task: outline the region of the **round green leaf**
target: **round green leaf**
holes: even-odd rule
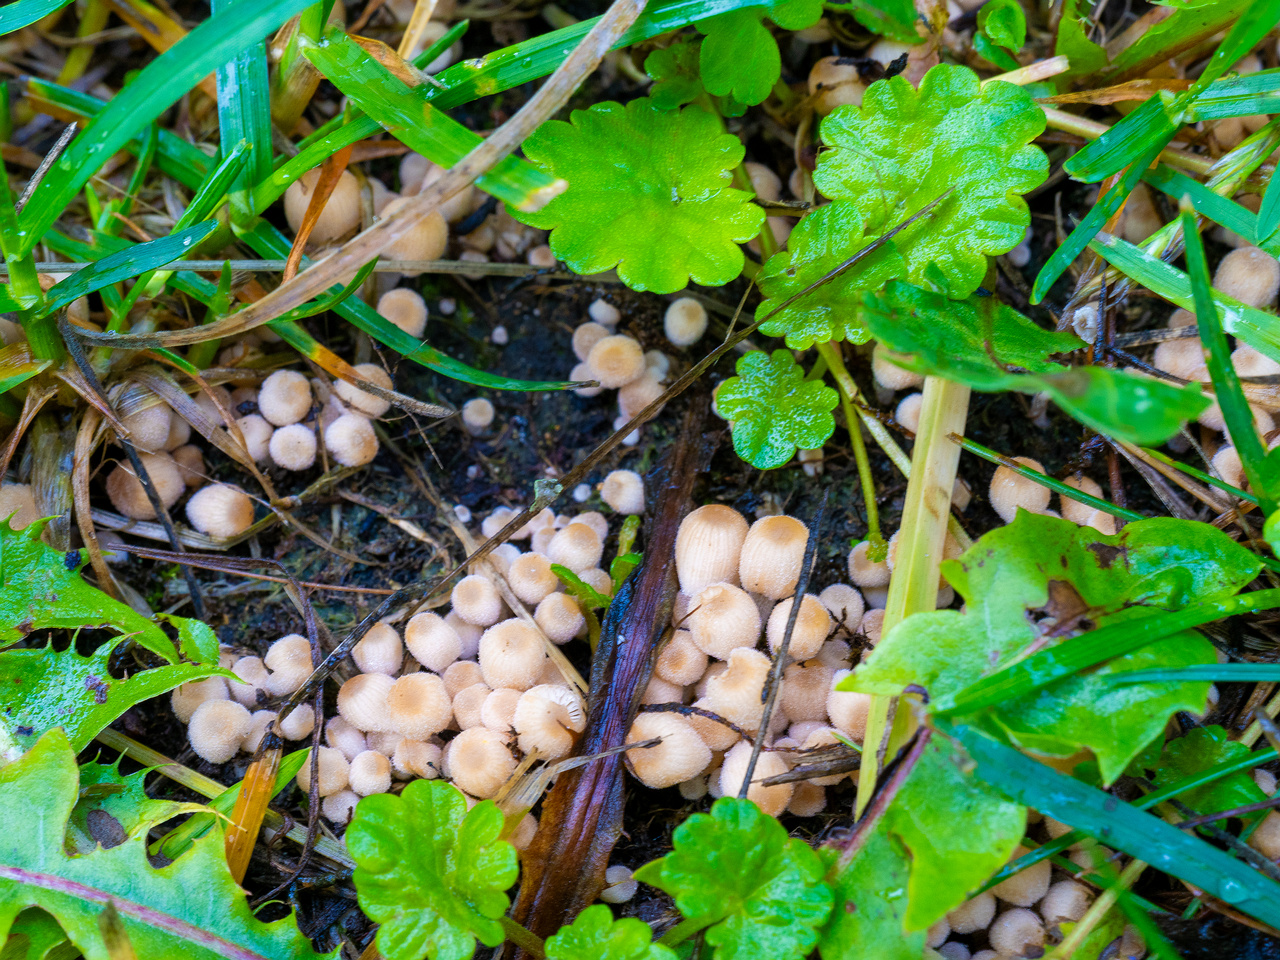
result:
[[[811,26],[820,19],[823,9],[822,0],[770,0],[764,4],[732,11],[697,22],[697,29],[706,35],[700,66],[702,81],[708,91],[718,96],[731,96],[741,104],[754,105],[765,100],[781,76],[781,61],[777,43],[762,21],[766,16],[783,29],[798,30]]]
[[[583,910],[574,921],[546,940],[545,946],[547,960],[676,960],[676,953],[667,947],[652,941],[653,931],[648,925],[637,919],[626,918],[615,921],[608,906],[598,903]]]
[[[750,351],[736,363],[737,376],[727,379],[716,391],[716,405],[721,415],[735,423],[732,432],[735,451],[745,460],[762,470],[777,467],[789,462],[797,448],[818,449],[834,431],[834,419],[831,412],[839,401],[838,393],[818,380],[808,381],[788,350],[778,349],[771,356],[761,351]]]

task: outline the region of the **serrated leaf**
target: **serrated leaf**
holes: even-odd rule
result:
[[[318,957],[290,915],[267,925],[253,917],[244,893],[228,872],[220,829],[196,842],[188,853],[163,869],[154,869],[147,861],[144,830],[117,846],[69,856],[62,845],[68,819],[77,800],[78,774],[73,750],[62,731],[54,729],[44,736],[26,755],[0,770],[0,823],[23,826],[0,833],[0,939],[20,911],[37,906],[51,914],[88,960],[111,960],[96,922],[106,902],[114,903],[136,955],[153,960],[211,960],[216,957],[267,958],[271,960],[310,960]]]
[[[134,641],[171,663],[177,662],[179,651],[158,624],[85,582],[78,573],[86,559],[79,549],[64,554],[51,549],[40,538],[45,523],[39,520],[20,531],[14,531],[5,518],[0,521],[0,646],[10,644],[40,628],[75,629],[86,627],[108,627],[130,635]],[[187,627],[180,648],[181,656],[203,661],[217,659],[217,638],[206,625]],[[173,618],[176,625],[182,618]]]
[[[853,200],[864,217],[869,232],[882,233],[946,194],[933,213],[903,230],[894,240],[907,263],[909,280],[928,287],[928,265],[937,264],[951,297],[963,298],[976,291],[987,269],[986,257],[1006,253],[1021,242],[1031,217],[1022,195],[1046,180],[1049,165],[1043,151],[1029,143],[1045,129],[1044,113],[1025,90],[1000,81],[980,85],[976,73],[965,67],[938,65],[926,73],[918,91],[902,76],[874,82],[867,90],[861,106],[840,106],[821,123],[821,137],[831,149],[820,156],[814,179],[819,190],[829,198]]]
[[[736,367],[737,376],[729,378],[721,384],[716,393],[716,405],[721,415],[734,423],[732,433],[735,450],[743,459],[761,469],[778,467],[789,461],[798,448],[817,449],[834,433],[834,418],[831,412],[839,402],[839,394],[819,380],[804,380],[804,373],[788,350],[778,349],[770,355],[762,351],[750,351],[738,360]]]
[[[750,194],[730,187],[732,172],[745,155],[739,139],[721,131],[718,119],[696,106],[679,111],[662,111],[646,98],[625,105],[605,101],[572,113],[570,122],[548,121],[523,144],[526,156],[569,184],[568,189],[536,213],[510,212],[524,223],[551,231],[550,244],[557,257],[581,275],[617,268],[619,276],[632,289],[668,293],[684,288],[690,280],[708,286],[723,285],[741,274],[745,256],[737,245],[757,235],[764,218],[763,210],[749,202]]]
[[[1051,647],[1084,629],[1122,623],[1151,610],[1177,611],[1193,603],[1233,595],[1255,577],[1258,563],[1251,553],[1208,524],[1165,518],[1135,521],[1113,537],[1055,518],[1020,511],[1013,523],[988,533],[959,559],[942,563],[945,578],[966,600],[964,612],[948,610],[917,614],[900,623],[856,670],[849,688],[891,694],[914,682],[936,697],[954,692],[1022,657],[1031,648]],[[1104,781],[1110,783],[1160,731],[1173,711],[1201,711],[1208,691],[1207,681],[1117,685],[1106,677],[1159,663],[1184,664],[1215,662],[1214,647],[1196,632],[1184,631],[1028,694],[1010,698],[973,716],[1015,743],[1062,757],[1087,747],[1096,753]],[[1116,689],[1125,689],[1129,696],[1113,698]]]
[[[499,837],[503,827],[503,814],[492,801],[482,801],[468,812],[462,792],[444,781],[415,780],[400,795],[382,794],[363,798],[346,833],[347,848],[357,865],[354,877],[361,909],[379,924],[376,949],[388,960],[415,960],[425,955],[435,960],[466,960],[474,954],[477,940],[492,948],[505,938],[499,919],[510,906],[506,890],[515,883],[518,871],[515,848]]]
[[[848,867],[836,877],[833,889],[834,904],[828,921],[822,930],[818,950],[823,960],[842,960],[862,956],[879,960],[920,960],[924,950],[925,935],[923,931],[904,932],[910,862],[900,842],[888,834],[882,819]],[[830,870],[838,856],[838,851],[821,847],[818,852]]]
[[[1169,742],[1155,767],[1154,784],[1159,790],[1219,765],[1246,757],[1252,752],[1245,744],[1230,739],[1225,729],[1215,726],[1193,728],[1185,735]],[[1240,772],[1183,793],[1177,798],[1200,814],[1223,811],[1265,800],[1267,796],[1247,773]],[[1218,826],[1225,827],[1225,821],[1218,821]]]
[[[907,931],[923,931],[959,904],[1010,858],[1026,831],[1026,808],[1006,800],[972,774],[963,755],[938,737],[930,742],[884,815],[884,830],[901,842],[912,862],[903,924]]]
[[[812,291],[762,324],[759,330],[770,336],[785,336],[788,348],[806,349],[815,344],[839,339],[862,344],[871,336],[860,319],[862,292],[878,289],[890,279],[904,275],[907,267],[892,240],[886,243],[830,282]],[[757,316],[764,316],[789,298],[811,286],[876,239],[865,234],[863,217],[854,202],[836,199],[803,217],[790,234],[786,248],[769,259],[756,279],[766,299],[757,310]]]
[[[91,852],[97,846],[111,847],[173,817],[186,813],[199,813],[207,809],[203,804],[150,798],[145,791],[145,779],[153,770],[145,769],[129,775],[120,773],[118,760],[113,764],[85,763],[80,768],[80,797],[72,810],[67,826],[67,851],[82,854]]]
[[[817,943],[819,929],[831,911],[832,893],[823,879],[824,867],[812,849],[801,840],[788,838],[785,829],[750,801],[724,797],[714,803],[709,814],[693,814],[673,832],[673,852],[640,868],[635,877],[670,894],[687,919],[707,926],[706,942],[714,947],[714,960],[783,960],[805,956]]]
[[[696,99],[704,90],[699,70],[699,45],[691,42],[680,42],[663,49],[656,49],[649,54],[644,63],[644,70],[654,81],[648,94],[656,106],[665,110],[675,109]]]
[[[731,96],[741,104],[754,105],[764,101],[781,76],[781,60],[776,41],[762,21],[767,17],[783,29],[797,30],[812,26],[822,16],[822,0],[771,0],[764,4],[726,13],[700,21],[695,26],[706,36],[702,51],[700,69],[702,82],[710,93],[720,96]]]
[[[629,918],[614,920],[608,906],[599,903],[583,910],[574,921],[546,940],[545,947],[547,960],[676,960],[676,953],[666,946],[652,942],[652,929],[640,920]]]

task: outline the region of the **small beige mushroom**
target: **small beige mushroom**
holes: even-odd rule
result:
[[[535,629],[520,619],[513,618],[501,622],[487,629],[481,638],[478,658],[485,682],[492,688],[507,687],[526,691],[538,683],[546,655],[543,649],[543,641]]]
[[[483,726],[477,726],[462,731],[450,744],[446,762],[446,775],[461,789],[472,796],[482,799],[492,798],[515,770],[516,762],[502,735]]]
[[[188,738],[195,753],[209,763],[224,763],[236,755],[244,738],[249,731],[252,723],[250,712],[240,704],[228,699],[209,699],[199,705],[192,714],[188,731]]]
[[[643,783],[654,790],[676,785],[698,775],[712,762],[712,752],[688,721],[676,714],[655,712],[638,714],[626,736],[626,743],[635,743],[657,738],[662,741],[655,746],[628,750],[626,756],[631,772]]]
[[[645,495],[643,477],[631,470],[614,470],[607,475],[601,486],[601,498],[606,505],[623,515],[636,515],[643,514],[645,510]]]
[[[374,624],[352,650],[351,655],[358,669],[363,673],[382,673],[393,676],[399,671],[403,661],[404,647],[399,635],[391,625],[384,622]]]
[[[388,692],[386,700],[388,721],[391,729],[407,738],[415,740],[425,740],[444,730],[453,719],[451,702],[442,679],[434,673],[418,672],[403,676],[395,680]]]
[[[350,763],[339,750],[322,746],[318,748],[317,759],[318,774],[317,785],[320,796],[330,796],[346,788],[349,782]],[[309,794],[311,783],[311,765],[309,756],[301,767],[296,777],[297,784],[304,794]]]
[[[340,715],[356,729],[366,733],[390,732],[392,728],[388,704],[388,698],[395,682],[392,677],[381,673],[358,674],[344,682],[338,691],[337,704]]]
[[[310,675],[313,669],[310,644],[306,637],[296,634],[289,634],[272,643],[264,658],[265,665],[271,672],[267,679],[267,690],[275,696],[286,696],[296,691]]]

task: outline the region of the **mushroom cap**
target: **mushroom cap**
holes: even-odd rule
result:
[[[551,563],[563,565],[576,574],[588,569],[595,568],[599,563],[603,554],[603,544],[595,529],[583,523],[573,522],[557,532],[552,538],[547,550],[547,558]]]
[[[849,674],[849,670],[837,670],[833,676],[832,685],[827,697],[827,713],[832,725],[854,741],[860,743],[864,738],[871,699],[871,695],[858,692],[846,692],[835,689],[836,685]]]
[[[572,350],[579,361],[585,364],[592,348],[600,341],[611,335],[612,331],[607,327],[597,322],[586,322],[575,328],[572,337]],[[590,374],[588,379],[595,379],[594,374]]]
[[[602,542],[608,538],[609,532],[609,526],[608,519],[601,513],[597,511],[586,511],[573,517],[572,522],[586,525],[595,531],[596,535]]]
[[[1255,829],[1247,841],[1250,846],[1270,859],[1275,859],[1280,856],[1280,814],[1273,810],[1267,814]]]
[[[1184,338],[1164,341],[1158,344],[1153,356],[1152,363],[1156,368],[1186,380],[1199,381],[1210,381],[1207,365],[1208,353],[1198,338]]]
[[[1280,287],[1280,262],[1257,246],[1245,246],[1230,251],[1220,262],[1213,279],[1213,288],[1250,306],[1259,308],[1270,306],[1275,300]]]
[[[351,790],[358,795],[365,796],[388,792],[391,785],[391,764],[389,758],[376,750],[367,750],[352,759],[348,775]]]
[[[403,331],[416,339],[422,339],[428,317],[428,309],[421,295],[411,289],[404,287],[399,287],[385,293],[379,298],[376,309],[379,314]]]
[[[188,488],[198,488],[206,482],[206,469],[201,450],[198,446],[187,444],[174,449],[171,453],[174,463]]]
[[[691,610],[683,624],[689,629],[694,644],[705,653],[718,659],[727,660],[734,649],[754,647],[760,636],[761,618],[755,601],[742,589],[729,583],[713,583],[700,591],[691,599]]]
[[[998,467],[993,475],[989,489],[989,501],[993,509],[1005,523],[1011,523],[1020,507],[1034,513],[1041,513],[1048,509],[1052,493],[1050,489],[1002,465]],[[1031,458],[1016,456],[1015,461],[1034,470],[1043,472],[1042,464]]]
[[[241,752],[252,754],[256,753],[267,730],[276,720],[277,712],[267,709],[263,709],[251,712],[251,722],[249,730],[241,742],[240,748]]]
[[[351,655],[358,669],[363,673],[381,673],[393,676],[399,671],[403,662],[404,646],[395,628],[383,621],[373,625],[351,651]]]
[[[236,755],[244,738],[249,732],[252,722],[250,712],[241,704],[225,699],[209,699],[199,705],[192,714],[188,731],[188,737],[194,752],[209,763],[224,763]]]
[[[791,657],[801,661],[816,656],[834,625],[829,613],[818,597],[805,593],[800,605],[788,650]],[[770,614],[766,629],[766,635],[770,649],[776,652],[781,647],[793,600],[791,596],[777,604]]]
[[[825,722],[827,718],[826,704],[835,671],[816,658],[786,666],[778,698],[778,704],[786,715],[794,722],[799,721]]]
[[[291,711],[278,725],[279,733],[286,741],[297,741],[309,737],[314,728],[315,718],[314,710],[308,705],[303,705]]]
[[[1074,922],[1079,921],[1092,903],[1093,897],[1088,887],[1074,880],[1061,880],[1051,884],[1040,903],[1038,911],[1048,925],[1055,925],[1064,922]]]
[[[157,517],[142,484],[137,478],[130,463],[126,461],[118,464],[106,478],[106,490],[111,503],[119,513],[131,519],[151,520]],[[166,510],[171,508],[187,490],[181,473],[171,457],[163,453],[139,453],[139,459]]]
[[[329,796],[348,787],[350,765],[346,757],[339,751],[330,747],[320,746],[317,753],[317,766],[318,772],[317,785],[320,796]],[[305,794],[309,794],[311,783],[311,765],[309,756],[301,767],[296,777],[296,783]]]
[[[355,412],[369,418],[382,417],[391,407],[390,401],[363,390],[357,386],[344,380],[336,380],[333,389],[337,396]],[[389,391],[393,389],[393,382],[389,375],[380,365],[372,363],[357,364],[353,369],[363,380]]]
[[[645,495],[643,478],[636,472],[628,470],[613,470],[605,478],[600,489],[601,498],[604,503],[622,515],[636,515],[643,514],[645,510]]]
[[[890,569],[886,561],[872,562],[868,556],[871,543],[864,540],[855,545],[848,556],[848,572],[853,583],[861,588],[874,587],[887,587],[891,576]]]
[[[730,652],[727,670],[708,681],[706,698],[713,712],[746,730],[755,730],[760,726],[764,708],[762,693],[772,665],[768,657],[753,649],[741,647]]]
[[[432,211],[404,236],[383,250],[387,260],[435,260],[442,257],[447,247],[448,239],[448,224],[439,209]],[[403,197],[392,201],[385,206],[379,218],[384,221],[395,215],[410,202],[410,198]],[[403,270],[405,276],[419,276],[423,270]]]
[[[490,691],[484,700],[480,709],[481,725],[501,733],[510,733],[513,729],[516,704],[524,692],[510,688],[503,688]]]
[[[988,929],[988,937],[991,947],[1003,957],[1021,957],[1038,956],[1044,943],[1045,932],[1042,921],[1038,914],[1028,909],[1016,907],[998,916]]]
[[[579,696],[567,686],[560,684],[539,684],[520,694],[515,704],[511,725],[517,733],[519,749],[528,754],[536,752],[547,759],[558,759],[568,755],[572,749],[576,734],[584,729],[586,721],[585,709]]]
[[[365,735],[340,716],[328,718],[325,725],[325,741],[330,747],[339,751],[349,760],[368,748]]]
[[[642,375],[619,389],[618,398],[619,415],[627,420],[632,419],[652,403],[658,400],[664,392],[664,388],[657,378],[647,369]]]
[[[485,682],[494,689],[505,687],[527,690],[538,683],[546,657],[542,639],[535,629],[520,619],[513,618],[501,622],[487,629],[481,638],[478,659]]]
[[[483,683],[483,674],[478,663],[468,660],[460,660],[447,667],[442,676],[449,694],[451,698],[456,697],[461,690],[478,683]]]
[[[387,704],[389,723],[392,730],[412,740],[424,740],[442,731],[449,726],[453,718],[451,702],[442,679],[434,673],[419,672],[402,676],[394,682],[387,696]]]
[[[221,676],[216,676],[182,684],[173,690],[170,697],[171,706],[176,717],[181,723],[188,723],[198,707],[206,701],[222,699],[227,699],[229,695],[227,682]]]
[[[411,779],[415,777],[426,779],[435,779],[439,777],[442,764],[442,748],[434,743],[412,740],[405,737],[397,746],[391,759],[393,773],[403,779]]]
[[[547,596],[559,588],[560,582],[551,569],[551,563],[548,558],[537,552],[523,553],[511,563],[508,569],[507,580],[512,590],[521,601],[527,604],[538,604]]]
[[[313,401],[310,383],[304,374],[295,370],[282,369],[273,372],[262,382],[258,395],[258,409],[263,418],[276,427],[298,423],[306,418],[311,409]]]
[[[631,773],[648,787],[655,789],[669,787],[693,778],[706,769],[712,760],[712,752],[686,719],[675,713],[638,713],[624,741],[632,743],[658,738],[662,741],[653,747],[628,749],[626,756]]]
[[[8,519],[11,529],[15,531],[22,530],[41,517],[30,486],[26,484],[2,483],[0,487],[0,519]]]
[[[786,809],[794,792],[794,784],[783,784],[765,787],[759,781],[788,772],[788,766],[781,754],[766,750],[761,752],[758,758],[747,793],[747,799],[751,800],[766,814],[778,816]],[[719,782],[723,796],[738,796],[746,776],[753,745],[744,740],[729,749],[722,763]]]
[[[210,536],[222,539],[232,538],[245,532],[253,523],[254,505],[252,499],[236,486],[219,483],[205,486],[193,493],[186,506],[187,517],[194,528]]]
[[[392,732],[388,700],[394,681],[392,677],[381,673],[367,673],[354,676],[343,683],[339,690],[337,704],[340,715],[357,730],[368,733]]]
[[[1020,907],[1031,907],[1042,899],[1048,891],[1052,878],[1052,863],[1046,859],[1022,870],[991,888],[991,892],[1001,901]],[[1019,846],[1011,859],[1014,859],[1030,851]]]
[[[612,597],[614,590],[612,579],[606,571],[598,568],[594,568],[583,571],[578,574],[580,580],[594,589],[603,596]]]
[[[886,389],[895,390],[917,389],[923,386],[924,380],[923,375],[906,369],[891,359],[897,355],[884,348],[879,342],[875,344],[872,359],[872,369],[875,382]]]
[[[343,466],[353,467],[362,466],[372,461],[378,452],[378,440],[370,422],[366,417],[353,413],[346,413],[337,417],[324,429],[324,439],[325,447],[337,463]]]
[[[681,297],[671,302],[664,315],[664,332],[669,342],[678,347],[687,347],[697,343],[705,333],[708,321],[706,309],[699,301],[691,297]]]
[[[244,442],[244,448],[254,462],[259,463],[264,462],[268,459],[270,440],[274,432],[272,426],[261,416],[256,413],[236,419],[236,425]]]
[[[855,66],[847,62],[847,58],[831,56],[818,60],[811,69],[807,82],[809,93],[812,97],[815,110],[819,115],[825,116],[840,106],[848,104],[860,105],[866,89]]]
[[[794,593],[800,574],[808,538],[808,529],[801,521],[788,515],[762,517],[751,525],[740,547],[738,570],[741,585],[748,591],[777,601]]]
[[[554,643],[561,644],[568,642],[585,630],[586,622],[583,612],[575,599],[567,593],[551,593],[538,603],[533,619]]]
[[[723,751],[728,749],[740,739],[739,734],[729,726],[708,717],[693,714],[686,718],[702,740],[712,751]],[[693,706],[697,708],[719,716],[708,698],[703,697],[694,701]]]
[[[459,659],[462,649],[462,641],[456,630],[439,615],[426,610],[412,617],[405,626],[404,641],[415,660],[427,669],[442,674]]]
[[[611,389],[619,388],[644,374],[645,367],[644,352],[639,342],[625,335],[609,335],[598,340],[591,348],[585,361],[594,377],[603,387]]]
[[[578,383],[584,383],[596,379],[585,362],[580,362],[572,367],[568,376],[568,380]],[[573,392],[576,396],[584,398],[594,398],[604,392],[604,388],[600,386],[584,386],[575,388]]]
[[[885,613],[883,608],[868,610],[864,616],[860,628],[861,633],[872,647],[881,640]]]
[[[782,181],[776,172],[766,165],[752,161],[747,161],[743,165],[756,196],[767,201],[777,201],[781,198]]]
[[[995,898],[991,892],[987,891],[976,895],[951,911],[946,915],[953,932],[964,936],[988,928],[995,916],[997,906]]]
[[[642,694],[640,704],[679,703],[684,703],[684,687],[664,680],[654,675],[650,680]]]
[[[1061,496],[1060,501],[1063,518],[1079,525],[1087,524],[1090,516],[1095,512],[1095,508],[1065,496]],[[1078,474],[1064,478],[1064,482],[1072,488],[1095,497],[1103,497],[1101,487],[1089,477]]]
[[[1240,455],[1235,446],[1228,445],[1219,448],[1211,460],[1212,471],[1227,483],[1240,488],[1244,487],[1245,479],[1245,473]]]
[[[599,297],[588,306],[588,316],[594,321],[609,327],[615,327],[622,317],[618,307]]]
[[[861,594],[852,585],[836,583],[825,587],[819,595],[819,599],[836,623],[852,633],[857,631],[865,611],[865,603]]]
[[[678,629],[662,648],[655,663],[654,675],[676,686],[684,686],[694,683],[705,673],[708,662],[707,656],[694,642],[690,630]]]
[[[796,816],[807,817],[814,816],[826,809],[826,791],[824,786],[811,780],[797,782],[791,799],[787,808],[787,812]]]
[[[744,518],[733,508],[719,504],[710,504],[695,509],[684,518],[678,530],[675,548],[676,565],[681,591],[692,597],[709,585],[722,583],[737,584],[740,553],[749,529]]]
[[[289,695],[296,691],[310,675],[313,669],[310,644],[306,637],[296,634],[289,634],[272,643],[264,658],[265,665],[271,672],[267,679],[267,690],[277,696]]]
[[[456,723],[461,730],[484,725],[482,716],[483,706],[493,689],[483,682],[477,682],[458,691],[452,698],[452,709]]]
[[[447,761],[447,774],[456,786],[472,796],[481,799],[492,798],[516,769],[516,762],[502,735],[483,726],[463,730],[451,741]]]
[[[313,466],[317,455],[318,443],[314,430],[300,423],[295,423],[277,429],[272,433],[268,446],[268,451],[272,461],[283,469],[296,472],[306,470]]]
[[[503,616],[505,606],[496,586],[488,578],[481,575],[470,575],[460,580],[453,589],[451,595],[452,611],[465,621],[477,626],[486,627],[493,625]]]
[[[351,172],[344,170],[326,203],[309,236],[309,243],[320,245],[334,241],[357,227],[360,222],[361,203],[359,182]],[[284,200],[285,216],[291,230],[296,234],[302,223],[320,177],[320,170],[316,168],[305,173],[286,189]]]
[[[463,220],[477,206],[475,186],[469,184],[460,191],[441,203],[438,208],[448,223],[453,223]],[[437,180],[445,174],[445,169],[430,161],[421,182],[423,189]],[[428,23],[429,28],[439,29],[439,35],[429,38],[431,30],[426,31],[423,41],[428,46],[444,35],[445,23]],[[445,53],[428,65],[427,72],[434,73],[448,65],[450,61],[445,62],[440,66],[436,66],[449,55]]]
[[[345,789],[324,797],[321,806],[322,814],[334,825],[340,827],[348,823],[353,816],[360,797],[351,790]]]
[[[260,657],[253,656],[239,658],[231,670],[243,683],[228,683],[231,698],[242,705],[251,708],[256,706],[258,689],[266,690],[266,684],[269,673]]]
[[[463,404],[460,412],[463,425],[467,432],[473,435],[478,435],[488,428],[493,422],[495,414],[494,404],[486,398],[478,397],[469,400]]]
[[[903,428],[913,434],[918,433],[923,400],[923,393],[913,392],[902,399],[895,408],[894,418]]]
[[[166,449],[173,417],[170,408],[161,401],[144,407],[140,406],[120,418],[120,422],[125,428],[131,441],[138,450],[153,453]]]

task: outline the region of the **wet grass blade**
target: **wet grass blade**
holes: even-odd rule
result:
[[[1240,204],[1215,192],[1189,176],[1162,164],[1143,173],[1143,181],[1176,200],[1186,196],[1190,198],[1197,213],[1246,238],[1256,238],[1260,214],[1256,215]],[[1263,248],[1274,256],[1280,253],[1280,245],[1272,246]]]
[[[1141,670],[1128,673],[1107,675],[1106,682],[1124,685],[1145,682],[1190,682],[1199,681],[1222,682],[1280,682],[1280,664],[1250,663],[1233,663],[1229,664],[1213,664],[1176,668]]]
[[[19,30],[36,22],[68,5],[72,0],[20,0],[0,9],[0,36]]]
[[[241,174],[235,181],[231,201],[232,216],[238,219],[252,217],[250,189],[271,173],[273,158],[269,77],[265,44],[260,41],[248,45],[218,69],[216,75],[219,131],[222,155],[228,158],[241,142],[247,144],[247,162]],[[214,0],[211,11],[214,17],[223,16],[235,0]]]
[[[1195,604],[1177,612],[1163,611],[1093,630],[1027,657],[952,694],[937,698],[930,706],[935,717],[968,714],[1035,691],[1088,668],[1177,633],[1235,615],[1280,607],[1280,590],[1271,589]]]
[[[1187,882],[1271,926],[1280,923],[1280,886],[1254,869],[1196,837],[1095,788],[1060,773],[964,725],[943,723],[938,728],[959,742],[975,762],[974,775],[1012,799],[1082,831],[1107,844]]]
[[[1120,171],[1156,143],[1166,146],[1176,132],[1177,125],[1170,119],[1159,96],[1148,99],[1127,117],[1087,144],[1065,161],[1064,167],[1073,178],[1086,182],[1098,182]]]
[[[1280,112],[1280,71],[1270,70],[1248,75],[1219,79],[1206,89],[1188,109],[1186,113],[1187,122]]]
[[[1235,446],[1253,491],[1260,499],[1260,507],[1269,515],[1276,509],[1275,490],[1277,477],[1275,467],[1267,464],[1267,454],[1253,422],[1253,414],[1245,397],[1231,359],[1230,350],[1211,291],[1211,280],[1203,246],[1191,202],[1184,198],[1181,203],[1180,219],[1186,244],[1186,255],[1200,339],[1209,352],[1207,364],[1214,389],[1230,439]]]
[[[69,146],[33,194],[19,217],[24,252],[31,249],[100,166],[204,77],[239,53],[246,45],[259,40],[305,6],[308,0],[233,0],[221,14],[202,23],[179,42],[151,62],[98,113]]]
[[[53,360],[36,360],[32,358],[29,346],[24,340],[0,348],[0,395],[23,383],[42,372],[52,364]]]

